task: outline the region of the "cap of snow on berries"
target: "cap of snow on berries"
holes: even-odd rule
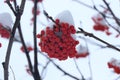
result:
[[[108,68],[113,68],[113,70],[116,74],[120,74],[120,60],[118,60],[114,58],[113,58],[106,64],[108,64]]]
[[[73,36],[75,36],[76,31],[74,26],[74,22],[71,14],[69,11],[65,11],[61,13],[55,18],[55,23],[53,23],[53,22],[48,25],[45,29],[40,32],[41,33],[36,36],[39,38],[40,38],[39,46],[40,46],[41,51],[47,53],[47,55],[51,58],[55,58],[59,60],[65,60],[69,57],[70,58],[76,57],[77,53],[76,49],[76,45],[80,44],[78,43],[80,42],[76,40]]]
[[[0,13],[0,24],[6,28],[8,29],[12,29],[13,23],[13,21],[11,15],[8,13]]]

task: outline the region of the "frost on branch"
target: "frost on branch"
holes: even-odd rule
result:
[[[108,67],[111,68],[113,68],[114,72],[118,74],[120,74],[120,60],[117,60],[113,58],[108,62]]]

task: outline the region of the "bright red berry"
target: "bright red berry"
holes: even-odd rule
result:
[[[73,38],[71,35],[71,34],[75,34],[76,31],[73,25],[69,25],[68,23],[61,22],[59,21],[61,20],[57,19],[55,20],[56,24],[54,24],[52,28],[48,27],[46,27],[45,31],[42,30],[40,34],[39,33],[38,38],[40,38],[40,41],[39,45],[41,49],[41,51],[46,52],[50,58],[56,58],[60,60],[65,60],[69,57],[71,58],[75,57],[77,53],[76,48],[75,48],[78,43],[79,45],[79,42],[74,39]],[[39,35],[43,35],[40,37],[39,36]]]

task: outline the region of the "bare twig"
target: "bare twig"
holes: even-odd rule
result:
[[[14,39],[15,32],[17,27],[18,27],[20,20],[21,16],[19,14],[16,18],[15,23],[12,30],[12,34],[11,34],[8,46],[6,54],[5,62],[4,73],[4,79],[7,80],[8,80],[8,68],[10,57],[12,47]]]
[[[94,10],[94,7],[91,6],[82,2],[78,0],[71,0],[74,1],[85,6]]]
[[[74,57],[74,61],[76,68],[80,74],[82,78],[82,80],[86,80],[85,79],[83,75],[78,66],[75,58]]]
[[[4,70],[4,80],[8,80],[8,67],[10,59],[11,51],[14,39],[14,37],[17,27],[19,26],[22,14],[23,10],[21,13],[19,8],[18,7],[17,14],[14,12],[13,7],[12,8],[10,7],[16,17],[15,24],[14,25],[11,33],[9,42],[6,54],[5,61],[3,66]],[[10,0],[7,0],[8,6],[10,2],[8,1]],[[23,8],[24,10],[24,7],[21,7]],[[24,0],[22,0],[22,1],[23,1]],[[22,4],[24,6],[25,4],[24,5]]]
[[[6,1],[6,2],[12,11],[15,16],[16,14],[16,13],[14,9],[9,0]]]
[[[115,15],[109,5],[106,1],[107,0],[103,0],[103,1],[112,15],[115,21],[118,25],[120,28],[120,23]]]
[[[43,68],[41,72],[41,76],[42,76],[44,72],[47,68],[51,61],[49,59],[46,64]],[[43,80],[43,77],[42,78]]]
[[[41,80],[41,77],[38,70],[38,59],[37,56],[38,58],[37,51],[37,40],[36,36],[37,28],[37,6],[38,0],[34,0],[34,25],[33,30],[34,44],[34,76],[35,80]]]
[[[12,72],[14,80],[16,80],[14,71],[13,70],[11,66],[10,67],[10,68]]]
[[[91,62],[90,54],[88,44],[85,38],[84,39],[86,43],[87,50],[89,54],[88,57],[88,63],[90,72],[90,76],[91,80],[93,79],[92,69]]]
[[[33,76],[34,72],[33,74],[33,69],[32,65],[29,54],[29,51],[28,51],[26,46],[25,43],[22,32],[21,27],[21,25],[19,23],[18,29],[21,41],[22,44],[24,48],[26,57],[28,61],[29,67],[32,74]]]
[[[15,10],[16,10],[17,6],[17,4],[16,0],[13,1]]]
[[[84,31],[83,29],[79,27],[80,32],[79,30],[77,33],[81,33],[85,35],[86,36],[92,37],[97,40],[105,44],[111,48],[116,50],[120,52],[120,49],[105,41],[97,37],[91,33]]]
[[[66,75],[76,80],[83,80],[76,77],[73,75],[72,75],[64,70],[60,67],[51,59],[43,53],[40,51],[38,51],[38,52],[49,60],[51,61],[51,62],[55,67]]]
[[[94,0],[92,0],[93,6],[93,7],[89,5],[84,3],[84,2],[79,1],[81,0],[72,0],[82,5],[87,7],[100,13],[103,17],[108,25],[112,28],[117,32],[120,33],[120,31],[113,26],[109,23],[108,22],[106,19],[107,18],[111,18],[107,16],[98,10],[93,1]],[[120,19],[118,19],[118,18],[113,16],[111,19],[116,19],[116,20],[119,24]],[[113,14],[114,16],[114,13]]]

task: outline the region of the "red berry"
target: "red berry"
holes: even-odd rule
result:
[[[60,22],[58,18],[56,21],[57,24],[54,24],[52,28],[48,27],[46,27],[46,30],[42,32],[41,30],[41,32],[38,36],[39,39],[40,38],[41,42],[39,44],[40,48],[41,46],[41,51],[46,52],[50,58],[56,58],[60,60],[65,60],[69,57],[72,58],[76,56],[77,52],[75,46],[76,48],[76,46],[79,42],[74,39],[73,38],[71,35],[71,34],[75,34],[76,30],[75,30],[74,26],[67,24],[69,23]],[[39,37],[39,35],[45,35],[40,37]],[[61,27],[58,27],[58,23],[60,26]]]
[[[34,49],[30,46],[28,46],[27,49],[28,51],[32,51]],[[20,48],[22,52],[26,52],[25,51],[23,46]]]

